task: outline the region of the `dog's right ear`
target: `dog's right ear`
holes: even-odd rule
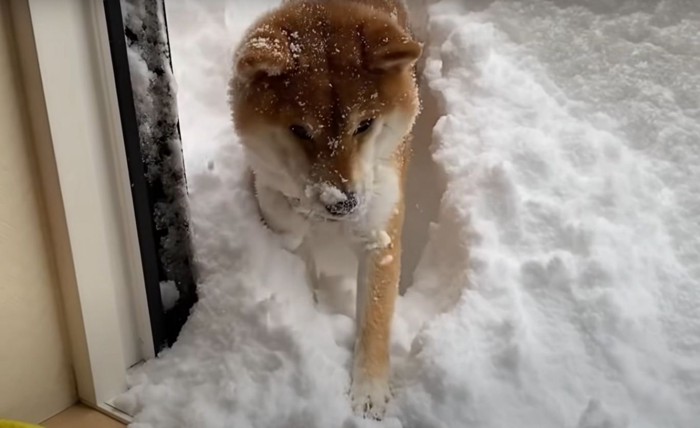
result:
[[[260,75],[275,76],[282,74],[291,66],[292,62],[291,54],[287,39],[281,30],[265,25],[253,31],[240,46],[236,55],[235,64],[235,70],[238,76],[245,80],[251,80]]]

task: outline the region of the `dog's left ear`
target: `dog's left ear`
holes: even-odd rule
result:
[[[361,37],[363,42],[365,54],[365,64],[368,69],[372,71],[385,72],[400,72],[412,67],[419,58],[422,52],[422,45],[414,40],[396,24],[383,22],[372,22],[365,25],[361,32]]]

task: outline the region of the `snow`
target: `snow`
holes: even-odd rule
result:
[[[201,273],[200,298],[176,345],[131,374],[132,389],[119,400],[135,414],[134,427],[515,427],[552,428],[695,427],[700,415],[700,167],[700,3],[677,0],[643,1],[586,0],[573,7],[571,1],[480,1],[470,8],[464,1],[439,0],[423,10],[418,0],[411,2],[417,15],[425,17],[416,33],[428,35],[424,76],[427,101],[434,95],[440,117],[433,131],[433,155],[448,183],[409,291],[398,300],[392,343],[394,399],[383,423],[364,421],[352,416],[347,394],[354,329],[352,298],[329,289],[315,308],[301,262],[281,248],[278,240],[260,224],[225,102],[229,52],[248,23],[272,2],[181,0],[168,5],[174,67],[177,80],[197,258]],[[426,182],[424,192],[436,192]]]
[[[384,266],[390,264],[393,260],[394,259],[392,255],[388,254],[387,254],[379,261],[379,265]]]
[[[385,230],[372,230],[366,238],[367,244],[364,246],[368,249],[382,249],[390,247],[392,243],[391,237],[389,235]],[[391,262],[389,261],[387,264]]]
[[[322,203],[326,205],[333,205],[339,203],[345,202],[347,200],[347,196],[337,187],[328,183],[321,183],[318,190],[319,198]]]
[[[153,235],[158,255],[158,267],[162,275],[161,279],[177,287],[176,291],[184,296],[183,302],[191,301],[195,286],[190,267],[192,253],[189,241],[189,217],[187,201],[187,187],[181,141],[178,130],[178,114],[174,98],[177,92],[170,64],[163,3],[143,0],[122,0],[121,5],[123,10],[129,67],[140,145],[141,158],[149,208],[152,212],[152,231],[145,231]]]
[[[180,297],[180,294],[175,282],[171,280],[167,281],[161,281],[159,285],[162,305],[164,310],[166,312],[172,309],[176,304]]]

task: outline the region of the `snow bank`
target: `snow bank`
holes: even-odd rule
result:
[[[407,297],[417,309],[426,299],[450,301],[467,278],[470,286],[454,309],[433,321],[416,339],[403,382],[407,385],[400,413],[408,426],[513,426],[554,427],[592,426],[590,420],[604,420],[596,426],[692,426],[700,417],[698,381],[700,332],[698,325],[698,277],[695,263],[684,263],[678,248],[699,257],[697,239],[672,234],[680,221],[686,230],[694,230],[698,223],[680,213],[678,181],[667,181],[663,173],[664,146],[685,143],[659,137],[668,128],[698,143],[700,128],[684,116],[698,112],[657,98],[659,92],[672,99],[674,86],[696,81],[681,46],[692,49],[700,21],[683,21],[666,28],[651,28],[642,40],[628,41],[624,36],[635,28],[648,28],[665,13],[661,5],[653,15],[637,12],[598,14],[581,7],[561,8],[548,2],[496,2],[481,13],[467,13],[462,2],[442,2],[430,7],[430,50],[425,72],[446,113],[435,129],[439,150],[434,154],[448,175],[448,189],[443,202],[443,219],[435,234],[447,229],[437,243],[455,246],[454,237],[461,232],[460,242],[468,246],[469,265],[448,259],[452,250],[422,265],[426,279],[419,278]],[[686,159],[668,165],[696,184],[698,176],[692,163],[698,148],[685,144]],[[645,38],[676,45],[676,54]],[[645,71],[635,66],[640,55],[649,64]],[[644,118],[649,112],[657,123],[650,129]],[[672,74],[684,83],[667,82]]]
[[[700,5],[680,1],[638,2],[586,1],[584,7],[541,1],[478,2],[480,8],[468,9],[463,1],[439,1],[427,9],[425,76],[443,114],[434,130],[435,158],[447,176],[447,189],[411,288],[398,302],[393,348],[396,396],[382,424],[354,419],[346,395],[354,329],[348,297],[334,292],[315,309],[300,265],[258,221],[239,150],[230,132],[224,90],[229,57],[211,54],[230,48],[251,17],[270,4],[258,3],[239,16],[241,2],[174,2],[168,11],[181,110],[198,261],[201,266],[200,300],[175,346],[131,375],[132,390],[121,400],[136,413],[134,427],[465,427],[695,427],[700,419],[700,227],[700,77],[693,71],[700,69]]]

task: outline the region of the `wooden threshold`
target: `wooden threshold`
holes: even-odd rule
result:
[[[55,416],[42,423],[41,426],[47,428],[125,428],[127,426],[103,414],[82,404],[76,404]]]

